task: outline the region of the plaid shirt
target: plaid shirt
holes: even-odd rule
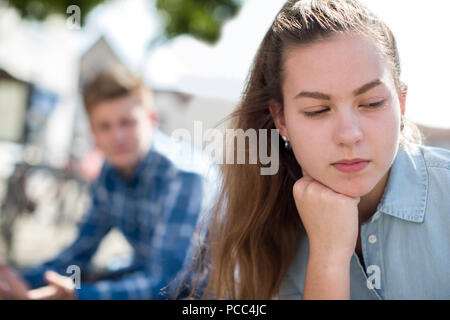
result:
[[[82,272],[88,265],[103,237],[114,227],[120,230],[134,249],[133,271],[118,280],[103,280],[92,284],[82,283],[77,293],[79,299],[164,299],[168,298],[160,293],[161,289],[170,283],[181,269],[200,213],[205,207],[208,197],[204,195],[206,181],[204,161],[196,156],[187,158],[194,153],[187,153],[167,137],[155,130],[152,148],[141,162],[132,179],[125,182],[111,165],[105,163],[98,179],[92,186],[92,205],[81,225],[79,235],[74,243],[50,261],[27,270],[24,275],[33,287],[44,286],[43,275],[46,270],[53,270],[63,275],[67,275],[66,271],[69,265],[78,265]],[[191,172],[195,166],[197,172]],[[167,154],[162,156],[161,150]]]

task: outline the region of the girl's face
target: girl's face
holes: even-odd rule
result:
[[[281,135],[286,136],[290,143],[296,159],[303,169],[313,178],[337,192],[353,197],[365,196],[387,175],[397,152],[400,133],[400,117],[404,110],[395,86],[390,66],[385,58],[378,53],[374,44],[366,38],[353,34],[342,34],[307,46],[295,47],[286,51],[284,62],[284,81],[282,87],[284,102],[284,112],[274,119]],[[360,158],[365,161],[352,165],[340,165],[336,163]]]

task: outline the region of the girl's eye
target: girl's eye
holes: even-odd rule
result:
[[[310,117],[314,117],[324,113],[330,109],[328,108],[326,108],[321,110],[310,112],[304,112],[305,116]],[[368,104],[361,105],[359,106],[370,108],[376,108],[381,106],[385,103],[385,99],[380,101]]]
[[[385,100],[382,100],[380,101],[368,104],[362,105],[360,106],[371,108],[375,108],[380,106],[384,104]]]
[[[328,111],[328,107],[327,109],[317,110],[319,111],[308,112],[304,112],[305,116],[309,117],[313,117],[321,114],[327,111]]]

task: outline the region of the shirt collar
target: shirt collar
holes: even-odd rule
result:
[[[425,161],[419,146],[404,140],[398,150],[396,157],[392,166],[385,191],[379,204],[377,210],[398,218],[409,221],[419,223],[423,222],[426,208],[426,203],[428,191],[429,179]]]
[[[149,150],[139,161],[138,165],[134,170],[130,178],[128,179],[123,178],[119,172],[108,162],[107,165],[113,174],[114,178],[119,184],[123,184],[129,187],[134,187],[139,184],[139,181],[144,171],[150,170],[150,167],[157,164],[155,160],[158,155],[154,148],[152,144]]]

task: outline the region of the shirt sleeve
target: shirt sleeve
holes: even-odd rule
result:
[[[147,263],[142,271],[136,272],[125,276],[118,280],[110,280],[102,281],[92,284],[81,284],[81,288],[77,292],[79,299],[126,300],[148,299],[161,300],[171,299],[172,297],[166,289],[175,280],[183,265],[191,238],[193,234],[202,205],[203,185],[201,176],[194,174],[183,172],[170,182],[164,191],[164,207],[161,217],[154,227],[154,235],[151,241],[151,253]]]
[[[106,195],[101,187],[94,185],[91,190],[92,200],[91,206],[79,228],[79,233],[75,241],[51,260],[28,269],[23,274],[24,278],[28,281],[31,287],[35,288],[46,285],[44,278],[44,273],[48,270],[52,270],[62,275],[71,275],[67,267],[75,265],[80,268],[81,272],[86,268],[91,259],[98,247],[103,237],[108,233],[112,226],[110,217],[107,208],[105,208]]]
[[[217,167],[211,166],[205,176],[203,187],[204,193],[203,192],[202,206],[195,230],[190,240],[182,269],[174,280],[170,284],[167,288],[167,293],[171,298],[178,299],[182,299],[191,298],[198,299],[202,298],[208,281],[209,275],[208,273],[209,259],[206,252],[208,243],[207,244],[208,233],[210,221],[216,209],[216,205],[219,199],[221,182],[221,177]],[[214,297],[207,297],[209,298],[214,299]]]

